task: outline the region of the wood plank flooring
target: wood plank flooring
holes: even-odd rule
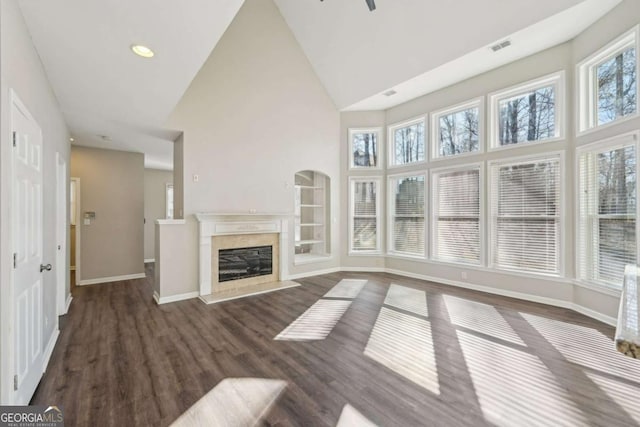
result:
[[[286,380],[287,386],[260,422],[267,426],[335,426],[345,406],[379,426],[593,425],[598,426],[628,426],[640,423],[640,364],[615,352],[612,328],[574,312],[382,273],[338,273],[300,279],[301,287],[208,306],[196,299],[159,306],[152,300],[152,270],[144,279],[75,288],[73,301],[48,368],[31,403],[63,406],[66,426],[166,426],[173,422],[224,379],[240,377]],[[327,337],[318,341],[275,341],[275,337],[344,278],[369,280]],[[415,290],[424,292],[424,304],[412,301]],[[392,283],[395,293],[384,303]],[[428,383],[423,376],[434,377]]]

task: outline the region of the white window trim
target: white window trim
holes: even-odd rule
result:
[[[494,151],[516,149],[541,144],[556,142],[565,139],[566,108],[565,77],[565,72],[562,70],[557,72],[517,85],[491,93],[488,98],[489,120],[489,138],[488,151]],[[499,102],[503,100],[527,93],[534,90],[551,85],[554,85],[555,101],[555,136],[544,140],[517,143],[500,146],[498,141],[499,129]]]
[[[558,258],[558,271],[555,273],[550,273],[522,270],[522,272],[532,276],[541,277],[566,278],[565,248],[566,234],[568,228],[566,218],[566,190],[565,167],[565,151],[551,151],[546,153],[506,158],[488,162],[487,170],[489,175],[489,182],[491,182],[494,167],[505,165],[515,165],[547,160],[557,158],[559,163],[560,190],[559,207],[558,217],[560,222]],[[491,210],[491,205],[495,190],[490,184],[487,191],[487,207],[488,213],[486,217],[487,237],[487,267],[495,271],[516,272],[520,271],[500,267],[493,263],[495,249],[493,243],[494,222]]]
[[[428,151],[429,141],[427,121],[424,115],[387,126],[387,142],[388,140],[387,154],[388,158],[387,169],[395,169],[419,165],[425,165],[428,161]],[[424,160],[409,163],[397,164],[395,163],[395,142],[394,133],[397,129],[401,129],[418,123],[423,123],[424,127]]]
[[[636,176],[640,176],[640,164],[637,160],[640,155],[640,131],[632,131],[583,145],[577,148],[575,152],[574,177],[575,187],[576,191],[574,192],[575,220],[576,227],[575,242],[576,247],[574,260],[575,276],[575,284],[587,288],[602,292],[602,290],[617,292],[621,292],[621,287],[616,287],[606,283],[598,281],[585,279],[581,278],[580,251],[579,247],[580,243],[580,196],[579,192],[580,184],[580,160],[582,155],[589,152],[596,152],[609,151],[628,146],[632,143],[636,145]],[[640,221],[636,220],[636,227],[637,263],[640,264]],[[636,184],[636,200],[640,200],[640,186]],[[635,209],[638,209],[637,216],[640,216],[640,205]]]
[[[428,222],[428,188],[428,177],[426,171],[415,171],[414,173],[406,172],[387,176],[387,186],[388,190],[387,195],[387,254],[395,257],[422,260],[426,260],[429,243]],[[392,198],[394,194],[392,187],[392,182],[398,179],[414,177],[420,176],[424,177],[425,194],[424,195],[424,219],[425,225],[424,242],[425,242],[423,255],[398,251],[393,248],[393,228],[393,220],[394,216],[392,213],[395,207]]]
[[[383,233],[382,224],[382,213],[381,209],[382,205],[381,199],[384,197],[382,185],[382,178],[378,176],[349,177],[349,208],[348,225],[349,229],[348,236],[349,240],[348,247],[349,249],[348,256],[373,256],[381,255],[384,253],[382,249],[382,237]],[[353,198],[354,192],[354,184],[357,182],[375,182],[377,187],[376,204],[376,243],[377,249],[373,250],[358,250],[353,248],[354,206],[354,202]]]
[[[486,237],[487,219],[486,210],[485,169],[484,162],[477,162],[456,166],[435,168],[430,170],[431,196],[431,234],[432,238],[430,242],[430,260],[436,263],[440,263],[459,266],[468,266],[481,267],[486,266],[488,261],[486,247]],[[469,170],[479,170],[479,198],[480,202],[479,211],[479,246],[480,258],[478,263],[469,263],[443,260],[436,257],[437,235],[437,231],[436,210],[438,193],[435,189],[436,175],[455,172],[471,171]]]
[[[370,170],[382,170],[384,161],[385,145],[383,141],[383,133],[381,127],[374,127],[370,128],[349,128],[348,133],[349,165],[349,171],[359,170],[361,171]],[[378,154],[378,158],[377,165],[373,167],[361,166],[354,166],[353,149],[353,135],[360,133],[373,133],[377,134]]]
[[[636,46],[636,79],[640,74],[639,46],[640,34],[640,24],[632,28],[580,62],[576,67],[576,132],[578,137],[584,135],[619,124],[630,119],[637,118],[640,113],[639,109],[640,85],[636,81],[636,112],[627,116],[622,117],[602,125],[597,125],[597,82],[595,78],[595,69],[603,62],[617,55],[631,46]]]
[[[484,153],[485,139],[485,118],[484,95],[443,109],[435,111],[430,114],[431,131],[430,136],[431,138],[430,161],[437,161],[455,159],[463,157],[478,155]],[[476,151],[447,156],[443,156],[439,155],[439,132],[440,134],[439,121],[440,117],[477,107],[479,111],[478,116],[478,136],[479,134],[478,150]]]

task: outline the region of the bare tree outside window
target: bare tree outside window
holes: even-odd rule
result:
[[[425,160],[425,129],[424,122],[420,122],[405,127],[399,128],[393,130],[393,139],[394,145],[393,160],[395,165],[400,165],[423,161]]]
[[[635,47],[631,47],[597,66],[597,85],[598,89],[597,96],[597,110],[598,124],[600,125],[608,123],[636,112],[637,93],[636,72],[636,54]]]
[[[442,116],[438,119],[439,133],[439,156],[448,156],[471,152],[478,151],[479,147],[479,107],[474,107]]]
[[[351,146],[353,157],[353,167],[378,167],[378,134],[374,132],[363,132],[361,133],[352,133],[351,138]]]
[[[554,86],[547,86],[533,91],[506,99],[499,102],[499,141],[501,146],[525,142],[538,141],[555,137],[556,131],[555,91]]]

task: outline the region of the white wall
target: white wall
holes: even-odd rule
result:
[[[13,316],[11,286],[12,260],[11,223],[11,162],[12,154],[11,131],[11,111],[9,90],[13,89],[32,114],[42,130],[44,147],[43,158],[44,182],[44,263],[54,263],[56,254],[55,229],[55,153],[59,152],[69,166],[69,135],[59,106],[33,44],[23,19],[19,6],[15,0],[1,0],[0,5],[0,172],[0,269],[0,311],[1,316],[0,329],[0,402],[7,403],[12,393],[12,350],[5,345],[13,340],[10,328]],[[44,323],[42,347],[46,349],[57,329],[55,273],[43,274]],[[66,293],[70,292],[68,271],[65,282]],[[67,233],[67,248],[69,248],[69,238]]]
[[[247,213],[251,210],[261,213],[294,213],[294,173],[301,170],[317,170],[331,177],[332,211],[332,253],[337,254],[339,246],[338,218],[340,214],[340,159],[339,114],[277,9],[272,0],[247,0],[175,109],[170,120],[170,128],[183,130],[184,217],[188,220],[183,232],[193,234],[193,214],[197,212],[216,212]],[[340,258],[336,255],[326,262],[296,267],[291,264],[289,270],[293,274],[336,267]],[[197,289],[197,283],[185,284],[184,292]],[[197,239],[186,244],[196,247]],[[197,173],[199,180],[194,182],[193,177]],[[292,227],[288,234],[294,235]]]
[[[576,139],[575,108],[575,66],[581,60],[640,22],[640,2],[627,0],[574,40],[553,48],[387,110],[384,118],[376,113],[342,113],[341,118],[342,126],[343,156],[347,156],[347,128],[352,127],[365,127],[390,125],[420,116],[427,116],[427,134],[430,130],[428,113],[481,96],[485,97],[492,92],[561,70],[565,72],[567,112],[565,130],[566,138],[562,141],[493,152],[480,154],[472,157],[443,160],[416,167],[404,167],[401,171],[421,170],[473,162],[485,162],[505,158],[560,150],[565,152],[563,182],[567,189],[562,201],[565,211],[565,221],[562,233],[565,244],[562,254],[564,261],[564,276],[557,278],[509,273],[478,267],[465,267],[429,261],[417,261],[387,256],[383,263],[387,270],[426,278],[445,283],[471,287],[502,294],[523,296],[533,300],[577,308],[591,315],[610,322],[617,315],[618,292],[574,285],[575,269],[575,160],[574,150],[576,146],[640,128],[640,117]],[[348,267],[380,267],[380,257],[373,258],[348,256],[344,248],[340,265]],[[347,187],[348,159],[342,159],[343,189]],[[347,220],[347,195],[343,199],[342,222]],[[348,235],[343,223],[342,243],[346,248]],[[488,215],[488,203],[485,204],[484,216]],[[466,273],[467,279],[462,280],[462,272]],[[386,224],[382,225],[386,236]]]
[[[173,184],[173,171],[153,169],[144,169],[144,216],[145,220],[144,227],[144,260],[150,260],[155,258],[155,234],[156,220],[166,218],[166,184]]]

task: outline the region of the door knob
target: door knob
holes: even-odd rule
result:
[[[45,264],[47,265],[41,264],[40,267],[40,272],[43,272],[44,270],[49,271],[52,269],[52,265],[50,264]]]

